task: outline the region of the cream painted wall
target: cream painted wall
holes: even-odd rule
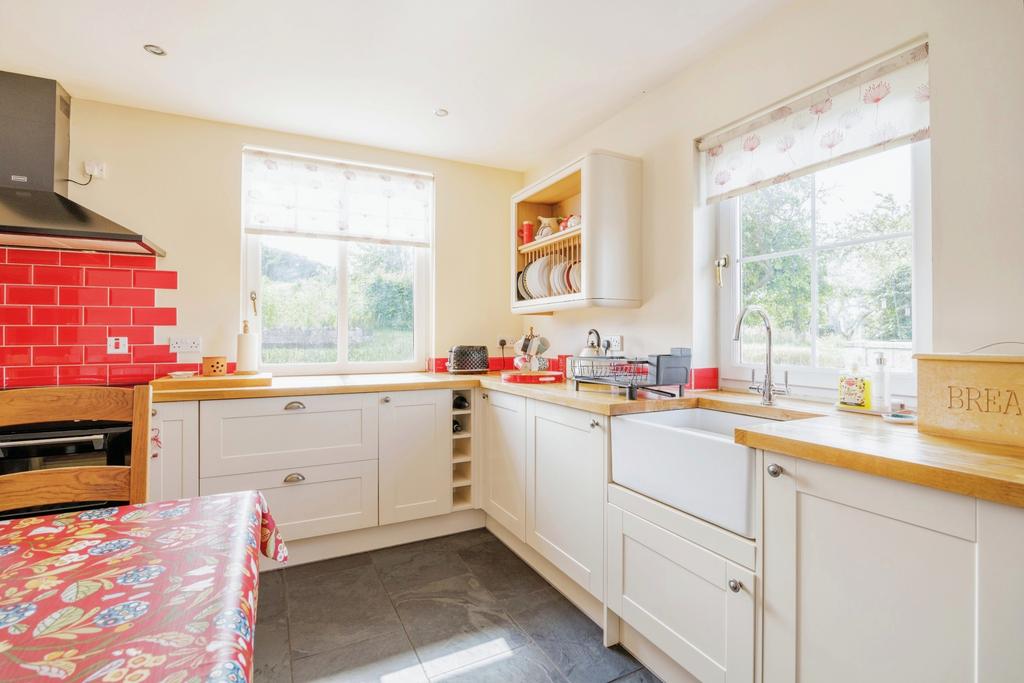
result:
[[[517,330],[519,322],[506,307],[509,260],[507,254],[508,199],[522,184],[521,173],[386,150],[75,99],[72,106],[71,169],[76,173],[85,159],[106,161],[107,179],[95,181],[87,187],[72,187],[71,198],[147,236],[168,251],[158,266],[179,271],[179,290],[158,293],[158,304],[178,307],[177,334],[202,336],[204,353],[234,355],[234,337],[240,325],[241,251],[241,149],[253,145],[432,172],[436,181],[435,320],[433,355],[443,356],[455,343],[492,345],[497,335]],[[157,330],[157,343],[164,343],[171,328]]]
[[[782,8],[748,31],[733,38],[621,112],[535,164],[526,175],[530,182],[587,150],[602,147],[644,158],[644,307],[634,310],[592,309],[524,319],[522,326],[535,325],[560,353],[581,347],[586,329],[595,325],[603,334],[624,334],[627,353],[647,353],[666,349],[672,345],[693,345],[696,366],[717,365],[716,303],[710,262],[716,251],[710,210],[696,206],[697,165],[693,139],[736,121],[926,35],[931,47],[933,274],[934,350],[959,352],[994,340],[1024,339],[1024,316],[1019,314],[1024,274],[1024,13],[1022,0],[801,0]]]

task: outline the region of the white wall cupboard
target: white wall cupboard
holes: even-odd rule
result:
[[[197,401],[154,404],[151,426],[156,440],[151,440],[151,455],[149,471],[148,501],[172,500],[199,495],[199,406]]]
[[[484,437],[484,469],[483,506],[487,514],[514,533],[521,540],[526,541],[526,398],[489,390],[483,393]]]
[[[641,261],[642,160],[606,151],[593,151],[517,193],[512,199],[511,252],[512,256],[511,305],[513,313],[537,313],[589,306],[638,307],[642,302]],[[540,283],[540,291],[527,292],[528,297],[520,290],[518,276],[529,264],[547,257],[545,269],[555,262],[579,262],[580,287],[574,291],[546,289],[547,283]],[[539,230],[538,217],[564,216],[581,215],[582,223],[577,229],[556,233],[525,244],[519,234],[523,221],[532,221]]]
[[[604,533],[603,512],[608,458],[608,418],[548,403],[531,400],[526,403],[526,542],[567,575],[599,599],[604,598]]]
[[[869,680],[879,683],[918,680],[959,682],[1014,680],[1024,668],[1021,640],[1024,635],[1024,582],[1020,581],[1024,511],[927,488],[766,452],[764,484],[764,683],[827,680],[837,683]]]
[[[452,390],[425,390],[393,392],[381,395],[379,421],[379,524],[388,524],[448,513],[452,510]]]

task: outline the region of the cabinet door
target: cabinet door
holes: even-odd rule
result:
[[[525,540],[526,468],[526,398],[490,391],[484,393],[485,437],[484,460],[484,508],[488,515],[511,531],[521,540]]]
[[[452,506],[451,482],[452,478],[452,392],[448,390],[394,392],[382,395],[379,419],[379,482],[380,525],[449,513]]]
[[[604,494],[606,487],[607,419],[582,411],[531,400],[527,402],[527,486],[526,539],[528,544],[562,571],[599,599],[603,599],[604,589]]]
[[[377,460],[365,460],[351,463],[300,467],[238,475],[204,478],[200,482],[201,495],[207,495],[257,489],[264,494],[284,539],[294,540],[376,526],[378,519],[378,493]]]
[[[703,683],[751,683],[754,679],[755,635],[755,578],[753,573],[692,542],[610,504],[608,508],[608,607]]]
[[[975,499],[766,452],[764,459],[764,623],[763,680],[767,683],[806,681],[896,683],[910,681],[975,681],[977,521]]]
[[[172,500],[199,495],[198,484],[199,456],[199,412],[198,401],[154,404],[151,426],[152,433],[149,470],[148,501]]]
[[[208,477],[276,470],[289,467],[322,465],[376,459],[378,448],[378,393],[282,397],[203,401],[200,408],[201,477]]]

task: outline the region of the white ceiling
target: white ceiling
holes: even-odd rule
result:
[[[0,69],[58,79],[72,96],[517,169],[525,168],[544,151],[597,124],[671,74],[719,39],[746,26],[783,0],[75,0],[0,0]],[[164,46],[169,56],[157,59],[141,49],[146,42]],[[443,120],[431,114],[437,106],[451,110]]]

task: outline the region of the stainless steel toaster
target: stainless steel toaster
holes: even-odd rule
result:
[[[458,345],[450,348],[448,362],[448,373],[457,374],[486,373],[489,369],[488,350],[486,346]]]

